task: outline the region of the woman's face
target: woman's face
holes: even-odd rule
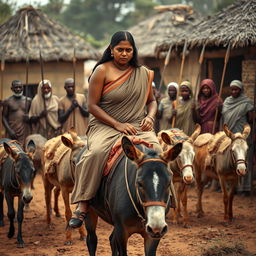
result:
[[[112,52],[114,59],[115,62],[120,65],[125,65],[129,63],[133,56],[133,50],[134,50],[130,42],[128,41],[120,41],[119,44],[118,44],[112,48]]]
[[[209,86],[207,85],[203,85],[202,89],[201,90],[202,93],[204,97],[209,98],[211,95],[211,90]]]
[[[231,95],[233,98],[238,98],[239,97],[241,93],[241,89],[239,87],[235,86],[232,86],[230,87]]]
[[[169,86],[168,90],[168,94],[171,99],[176,98],[177,91],[175,87],[173,86]]]
[[[190,89],[185,86],[182,86],[180,90],[180,94],[183,99],[184,100],[188,100],[190,97],[190,93],[191,95]]]

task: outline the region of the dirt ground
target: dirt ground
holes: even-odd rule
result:
[[[197,256],[202,255],[206,256],[215,255],[256,255],[256,203],[255,198],[247,197],[235,196],[234,203],[234,214],[235,218],[232,224],[226,225],[223,221],[223,206],[221,193],[206,190],[203,199],[203,205],[205,210],[206,216],[200,219],[196,218],[195,211],[196,196],[194,188],[190,188],[188,206],[190,214],[190,223],[192,227],[189,229],[185,228],[181,225],[176,226],[171,223],[171,217],[169,212],[168,217],[169,231],[160,242],[157,253],[158,256]],[[84,241],[80,241],[78,232],[73,231],[73,245],[68,246],[64,244],[65,236],[65,232],[64,208],[62,199],[60,196],[60,210],[63,216],[59,218],[51,216],[54,224],[52,230],[47,228],[45,220],[45,213],[44,192],[41,177],[37,175],[35,183],[34,197],[30,205],[30,209],[26,210],[24,215],[23,232],[23,238],[26,244],[25,248],[16,248],[16,236],[11,239],[7,238],[8,227],[9,225],[7,217],[5,219],[5,226],[0,228],[0,255],[3,256],[17,255],[30,256],[78,255],[89,255]],[[102,256],[107,256],[111,255],[110,245],[108,240],[111,230],[111,226],[100,220],[97,231],[98,239],[98,244],[97,255]],[[144,255],[142,238],[138,235],[134,235],[129,239],[128,250],[128,255],[137,256]],[[6,216],[6,204],[5,206],[5,216]],[[17,231],[17,221],[15,225]]]

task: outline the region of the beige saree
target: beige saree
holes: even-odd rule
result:
[[[148,132],[144,132],[140,130],[140,123],[146,115],[145,107],[153,78],[153,71],[150,71],[143,66],[138,68],[129,68],[124,74],[114,81],[105,85],[103,89],[100,105],[101,108],[112,117],[120,122],[127,122],[132,124],[138,129],[138,137],[150,143],[152,143],[156,150],[162,151],[157,139],[153,130]],[[87,132],[88,140],[88,151],[84,153],[79,163],[77,164],[75,172],[75,185],[71,197],[71,202],[76,203],[83,200],[88,200],[94,197],[99,187],[102,176],[103,170],[112,147],[118,138],[120,138],[123,134],[117,130],[101,122],[93,116],[91,116]]]

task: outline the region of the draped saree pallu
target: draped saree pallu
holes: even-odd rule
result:
[[[116,120],[123,123],[130,123],[135,126],[138,131],[137,137],[153,144],[153,147],[161,153],[161,148],[153,130],[148,132],[144,132],[140,130],[140,123],[146,115],[145,108],[153,78],[153,72],[142,66],[138,68],[129,68],[125,73],[115,80],[109,83],[104,86],[99,106],[108,114]],[[101,122],[93,116],[91,116],[87,132],[88,140],[88,151],[85,152],[76,167],[75,174],[75,185],[71,197],[71,203],[77,203],[83,200],[88,200],[94,197],[99,187],[105,165],[112,147],[115,143],[123,134],[117,130]]]

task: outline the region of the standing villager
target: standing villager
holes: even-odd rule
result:
[[[216,86],[213,80],[209,79],[203,79],[200,85],[198,97],[198,108],[194,105],[192,106],[194,111],[194,115],[196,116],[196,122],[200,124],[201,126],[201,133],[211,133],[215,134],[219,129],[219,122],[221,115],[222,107],[223,103],[216,91]],[[216,121],[214,132],[213,131],[214,120],[216,111],[217,109],[218,113],[217,122]]]
[[[87,133],[88,139],[88,151],[84,153],[80,162],[76,165],[75,176],[75,183],[71,198],[72,203],[79,203],[76,214],[69,222],[69,226],[75,228],[81,226],[88,210],[88,201],[95,196],[101,181],[102,173],[112,147],[117,140],[124,135],[133,135],[152,144],[157,151],[161,152],[162,150],[153,129],[154,119],[157,109],[157,104],[153,94],[152,84],[154,72],[138,64],[137,49],[132,35],[126,31],[120,31],[113,34],[110,44],[104,52],[101,59],[94,68],[89,81],[88,109],[91,114]]]
[[[195,126],[195,117],[193,114],[192,108],[193,104],[193,100],[192,98],[193,96],[191,84],[189,81],[183,81],[180,86],[180,96],[178,100],[177,108],[173,110],[173,116],[177,116],[176,117],[175,127],[180,129],[184,131],[183,132],[189,136],[193,133]]]
[[[52,86],[50,80],[45,80],[39,83],[37,91],[37,95],[33,98],[30,109],[29,113],[30,121],[32,125],[32,133],[37,133],[41,134],[45,138],[49,139],[58,135],[61,134],[61,125],[58,120],[58,108],[59,98],[55,95],[52,94]]]
[[[222,123],[227,125],[228,127],[233,133],[242,132],[245,124],[252,123],[253,117],[253,107],[254,109],[253,103],[248,97],[244,95],[242,82],[238,80],[233,80],[230,85],[231,96],[227,97],[223,103],[222,116]],[[250,194],[252,174],[249,170],[252,170],[252,161],[248,161],[248,169],[249,171],[246,176],[241,178],[241,183],[238,189],[239,192],[243,192],[246,196]],[[249,145],[248,158],[252,160],[252,136],[250,135],[247,139],[248,147]]]
[[[62,129],[64,133],[65,132],[69,131],[72,126],[76,131],[79,136],[85,136],[86,130],[87,130],[89,113],[87,109],[85,96],[83,94],[75,93],[75,87],[74,80],[73,78],[69,78],[65,80],[64,88],[65,88],[67,94],[60,99],[59,104],[58,117],[59,115],[59,121],[62,125]]]
[[[172,124],[172,118],[174,106],[174,103],[176,99],[178,88],[178,84],[174,82],[172,82],[168,84],[167,87],[168,96],[162,99],[158,107],[157,116],[160,120],[160,130],[164,130],[172,128],[171,126]]]
[[[30,132],[29,119],[27,114],[30,107],[31,102],[31,98],[27,98],[27,102],[25,96],[23,96],[23,86],[22,82],[18,80],[12,81],[11,90],[13,91],[13,95],[3,101],[3,109],[2,118],[3,124],[6,130],[6,137],[17,140],[24,146],[25,139],[29,134]]]

